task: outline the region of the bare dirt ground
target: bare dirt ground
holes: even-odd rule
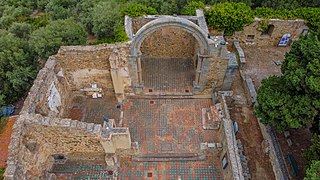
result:
[[[270,46],[262,47],[246,46],[242,46],[245,54],[247,63],[242,67],[244,73],[252,78],[254,82],[256,89],[260,87],[262,79],[266,78],[272,75],[281,75],[281,66],[277,66],[274,62],[275,60],[279,60],[282,62],[284,59],[286,51],[288,53],[291,47],[280,47]],[[311,144],[311,132],[307,129],[299,129],[295,130],[290,130],[291,134],[289,138],[293,141],[293,146],[289,147],[286,139],[283,134],[277,134],[277,138],[280,144],[289,172],[293,177],[292,170],[287,157],[288,153],[293,155],[297,163],[300,175],[300,176],[295,179],[303,179],[305,162],[302,156],[302,151],[308,148]]]
[[[311,144],[311,141],[312,135],[308,128],[304,128],[302,129],[292,130],[288,131],[290,132],[290,136],[287,138],[290,138],[292,142],[292,146],[289,146],[285,137],[283,133],[277,133],[277,138],[279,142],[282,149],[283,154],[285,157],[286,163],[288,167],[291,177],[293,177],[293,172],[287,157],[290,153],[294,156],[295,160],[297,163],[299,171],[299,176],[293,179],[297,179],[302,180],[305,174],[305,168],[304,170],[305,165],[305,161],[303,157],[302,158],[302,154],[304,150],[309,148]]]
[[[262,79],[266,78],[272,75],[281,75],[281,66],[277,66],[274,62],[274,61],[279,60],[282,62],[284,58],[285,53],[289,51],[291,49],[288,47],[280,47],[270,46],[262,47],[246,46],[242,46],[243,49],[245,54],[247,63],[243,66],[243,71],[245,74],[250,76],[254,82],[254,84],[256,88],[260,87],[260,82],[261,84]]]
[[[15,122],[18,118],[20,116],[13,116],[8,119],[1,132],[0,133],[0,168],[5,168],[7,164],[8,156],[8,147],[10,142],[12,131],[13,133],[13,126]]]
[[[256,117],[254,116],[252,107],[249,106],[245,97],[245,91],[242,85],[241,79],[240,78],[240,74],[238,73],[234,81],[232,88],[234,94],[232,103],[231,101],[230,111],[232,120],[237,121],[239,126],[239,131],[237,136],[241,141],[244,147],[244,152],[248,159],[249,168],[252,179],[263,180],[271,180],[275,179],[270,161],[268,156],[264,152],[263,141],[263,137],[260,130]]]

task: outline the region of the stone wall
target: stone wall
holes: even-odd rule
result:
[[[103,148],[100,143],[100,139],[98,135],[101,131],[101,125],[97,125],[64,119],[44,117],[38,114],[22,114],[15,124],[9,147],[8,164],[5,174],[5,179],[21,179],[44,178],[46,172],[50,169],[52,164],[54,161],[52,155],[59,154],[63,154],[66,158],[77,159],[104,158],[105,153]]]
[[[230,115],[226,101],[224,96],[222,96],[221,103],[223,107],[224,111],[223,126],[222,125],[223,131],[223,136],[224,138],[222,142],[223,144],[223,149],[220,156],[221,161],[225,155],[226,156],[228,163],[227,167],[223,170],[224,179],[244,180],[242,165],[241,164],[240,157],[237,145],[236,139],[233,128],[232,121],[230,118]]]
[[[63,116],[64,110],[62,107],[67,106],[70,102],[69,96],[71,92],[69,86],[69,82],[64,76],[59,65],[57,63],[55,56],[51,56],[47,61],[44,68],[40,70],[34,82],[24,103],[23,110],[22,108],[21,113],[38,113],[49,116],[54,117],[58,116],[59,117]]]
[[[195,57],[196,51],[198,45],[197,41],[193,36],[193,35],[180,28],[174,27],[163,27],[158,29],[152,33],[147,35],[141,46],[141,52],[144,57],[150,57],[157,58],[161,57],[166,58],[191,58]]]
[[[132,18],[132,22],[131,24],[132,28],[132,32],[135,34],[139,29],[149,22],[162,17],[166,17],[167,16],[159,15],[149,15],[149,16],[134,18]],[[197,20],[198,20],[196,16],[179,16],[177,17],[185,18],[196,24],[197,24]]]
[[[104,93],[114,93],[114,86],[112,80],[111,74],[111,70],[117,70],[121,77],[120,80],[123,82],[116,82],[121,84],[126,87],[131,86],[130,78],[128,74],[127,62],[129,53],[130,43],[123,43],[121,44],[108,44],[93,46],[71,46],[61,47],[56,57],[61,67],[63,67],[63,72],[69,81],[71,90],[75,92],[78,91],[82,88],[87,88],[91,87],[91,84],[97,84],[98,88],[102,88]],[[109,59],[111,56],[116,58]]]
[[[256,17],[255,22],[245,27],[244,26],[244,30],[239,32],[236,32],[233,37],[240,40],[240,42],[248,44],[254,44],[260,46],[268,45],[272,45],[276,46],[279,42],[281,38],[283,35],[288,33],[291,35],[291,39],[295,40],[296,39],[297,39],[302,35],[303,31],[308,29],[304,20],[282,20],[276,19],[264,20],[257,18]],[[259,31],[264,25],[265,27],[269,25],[273,25],[275,27],[268,33],[270,34]]]
[[[259,119],[257,119],[261,132],[263,136],[266,147],[265,152],[268,153],[273,170],[275,176],[277,180],[282,180],[287,179],[289,178],[288,167],[286,166],[284,158],[279,143],[278,143],[274,134],[270,126],[267,126],[261,123]],[[240,69],[240,76],[245,88],[247,97],[250,101],[251,105],[253,105],[257,104],[256,97],[257,99],[257,93],[253,84],[251,78],[244,75]]]

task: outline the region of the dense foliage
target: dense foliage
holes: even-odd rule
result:
[[[257,96],[258,105],[255,109],[257,114],[263,123],[268,124],[279,130],[284,130],[290,128],[300,128],[313,124],[318,127],[320,107],[320,52],[320,42],[317,35],[315,33],[311,33],[294,42],[289,53],[286,54],[284,62],[281,69],[283,76],[277,77],[276,75],[263,80],[261,86],[258,91],[258,98]]]
[[[316,180],[320,179],[320,160],[315,160],[314,162],[313,160],[310,166],[306,171],[306,178],[305,176],[304,180]]]
[[[146,15],[154,15],[158,13],[154,8],[145,6],[140,4],[131,4],[127,6],[122,9],[122,13],[123,15],[127,15],[131,17],[140,17]]]
[[[202,1],[190,1],[189,3],[184,6],[182,14],[185,15],[194,15],[192,16],[196,15],[196,10],[199,9],[205,9],[205,5],[206,6]]]
[[[244,26],[252,22],[253,22],[254,16],[253,17],[253,12],[250,7],[243,3],[218,3],[220,4],[213,5],[209,11],[207,11],[207,21],[209,26],[215,28],[222,30],[224,30],[225,35],[232,35],[235,31],[239,31],[243,29]]]
[[[314,135],[311,141],[312,141],[312,143],[311,147],[304,152],[303,155],[307,163],[306,177],[305,180],[307,180],[320,179],[320,135],[316,134],[314,134]]]

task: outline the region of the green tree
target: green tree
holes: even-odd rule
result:
[[[145,6],[140,4],[131,4],[126,6],[121,10],[122,16],[127,15],[131,17],[138,17],[146,15],[153,15],[157,14],[157,12],[154,8]]]
[[[16,36],[20,38],[24,38],[27,39],[31,33],[33,28],[31,27],[33,26],[27,23],[21,22],[23,23],[13,23],[9,29],[9,33],[10,32]]]
[[[253,12],[250,7],[243,3],[231,3],[225,2],[227,3],[219,3],[215,5],[214,4],[208,12],[207,10],[207,21],[209,26],[215,28],[219,29],[224,31],[226,35],[232,35],[235,31],[239,31],[243,29],[244,26],[251,23],[254,19]]]
[[[320,43],[317,36],[313,33],[311,33],[306,36],[302,37],[297,41],[294,42],[289,53],[286,54],[284,62],[281,69],[283,76],[277,77],[273,76],[263,80],[261,86],[258,91],[257,101],[259,105],[254,108],[256,113],[263,123],[268,124],[280,130],[284,130],[290,128],[299,128],[311,125],[318,126],[319,122],[320,98],[320,51]]]
[[[311,165],[306,171],[306,178],[305,176],[304,180],[319,180],[320,178],[320,160],[316,160],[318,161],[312,161]]]
[[[193,0],[195,1],[191,1],[185,6],[184,6],[183,10],[183,14],[186,15],[196,15],[196,11],[197,9],[201,9],[205,10],[205,4],[201,1],[197,1]]]
[[[33,32],[30,37],[30,44],[38,56],[39,58],[46,59],[51,55],[55,54],[61,46],[68,45],[80,45],[86,43],[86,33],[83,26],[77,23],[71,19],[67,19],[65,20],[59,20],[50,22],[47,26],[38,29]]]
[[[76,15],[77,14],[76,7],[79,2],[78,0],[50,0],[46,6],[45,8],[46,11],[50,16],[53,20],[64,19],[66,19]]]
[[[114,38],[114,27],[117,22],[121,21],[121,17],[120,6],[115,0],[105,1],[100,2],[93,8],[92,13],[92,23],[93,27],[92,30],[98,39],[101,39]]]
[[[320,161],[320,135],[318,134],[314,134],[311,141],[312,143],[311,147],[303,152],[303,156],[307,163],[307,166],[310,166],[313,160],[314,161]]]
[[[117,23],[119,24],[115,25],[114,30],[115,36],[114,41],[117,42],[124,42],[128,40],[128,37],[125,31],[125,27],[124,27],[123,23]]]
[[[35,64],[27,42],[21,39],[6,31],[0,30],[0,91],[0,98],[1,104],[11,102],[9,101],[17,100],[20,96],[24,94],[28,88],[35,75]]]

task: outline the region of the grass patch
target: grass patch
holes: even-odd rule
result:
[[[3,177],[5,170],[5,168],[0,168],[0,180],[3,180],[4,179],[4,175]]]

